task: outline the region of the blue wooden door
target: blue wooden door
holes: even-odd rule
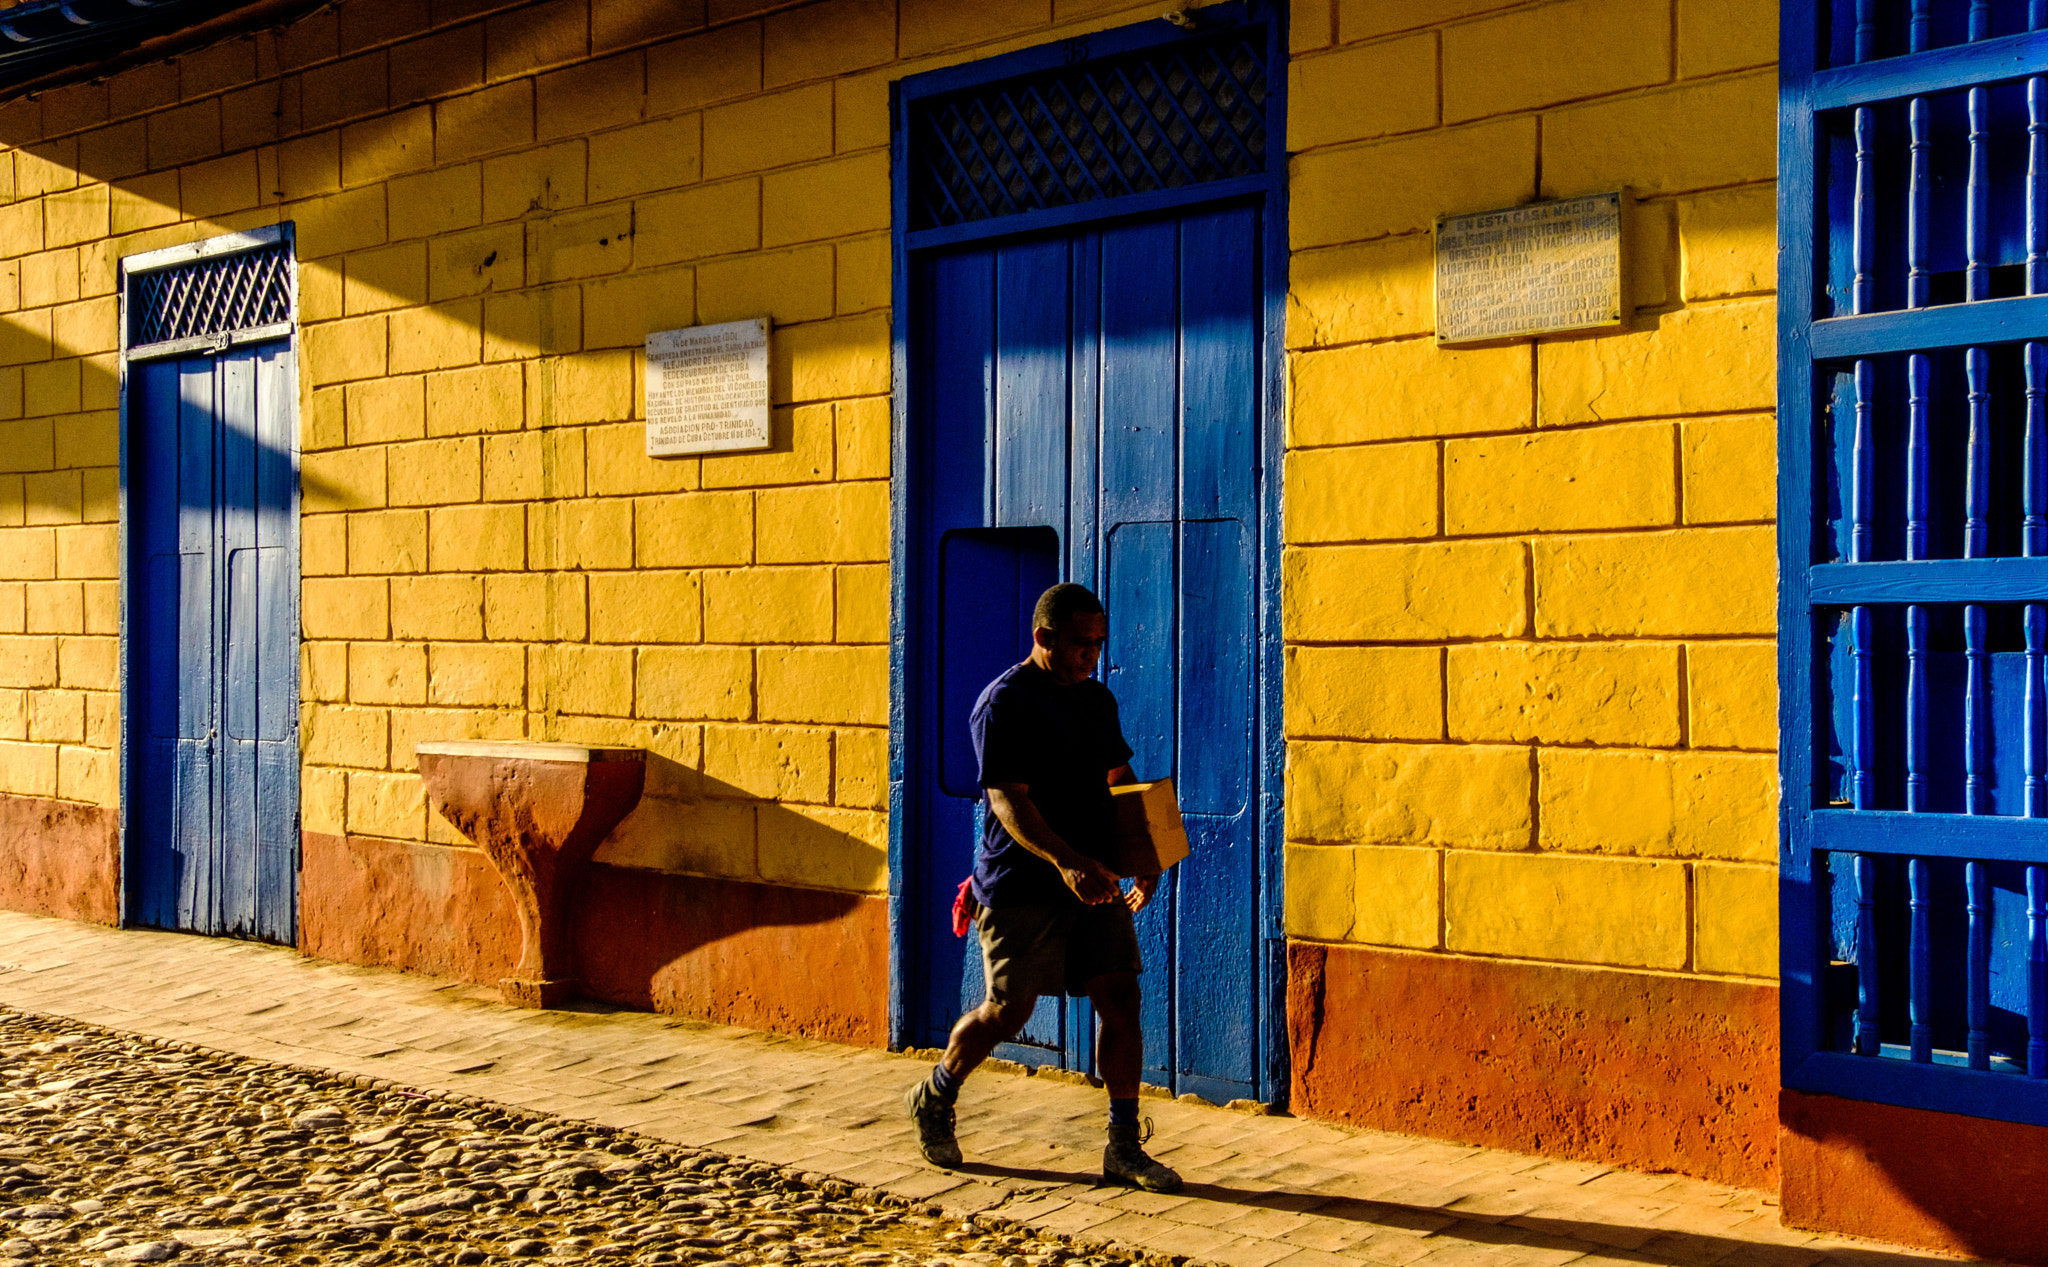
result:
[[[129,619],[131,736],[130,919],[146,925],[291,943],[295,940],[298,860],[297,607],[295,418],[288,343],[276,342],[224,353],[144,362],[131,368],[129,461],[132,521]]]
[[[1147,1081],[1223,1102],[1260,1093],[1260,871],[1257,720],[1259,442],[1264,343],[1260,207],[1239,204],[940,253],[919,263],[915,276],[920,322],[913,353],[915,405],[930,427],[920,535],[936,553],[916,605],[934,614],[938,672],[949,687],[972,647],[997,649],[990,664],[974,663],[981,682],[1027,653],[1030,600],[1054,570],[1097,590],[1109,611],[1110,637],[1101,672],[1119,699],[1138,777],[1176,779],[1194,848],[1138,923],[1144,956]],[[920,913],[941,908],[969,864],[980,790],[953,768],[973,694],[965,686],[927,691],[917,723],[946,768],[942,777],[913,779],[926,856],[912,863],[905,891]],[[978,951],[932,920],[925,925],[921,1030],[934,1045],[981,990]],[[1046,1000],[1008,1058],[1091,1068],[1093,1022],[1084,1003]],[[967,602],[952,587],[979,586]]]

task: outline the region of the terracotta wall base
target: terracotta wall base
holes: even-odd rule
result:
[[[104,924],[117,924],[120,917],[119,815],[117,810],[99,806],[23,796],[0,795],[0,872],[0,908]]]
[[[856,1044],[882,1047],[887,1041],[889,943],[886,902],[882,898],[640,871],[592,864],[576,906],[581,977],[592,996],[625,1005]],[[317,957],[433,973],[494,986],[514,969],[521,948],[517,916],[504,886],[480,850],[306,832],[302,864],[300,949]]]
[[[1778,990],[1770,985],[1290,942],[1289,1020],[1295,1112],[1372,1127],[1540,1154],[1691,1174],[1728,1183],[1767,1188],[1777,1184]]]

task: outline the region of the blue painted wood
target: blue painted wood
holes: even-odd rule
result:
[[[2002,815],[1965,815],[1957,813],[1911,813],[1881,810],[1816,809],[1799,817],[1801,832],[1810,838],[1812,852],[2031,862],[2048,855],[2048,820]]]
[[[1857,999],[1851,1049],[1860,1055],[1873,1056],[1878,1054],[1881,1040],[1879,1032],[1880,984],[1876,898],[1877,879],[1874,860],[1866,855],[1857,855],[1852,862],[1856,904],[1856,933]]]
[[[996,342],[993,524],[1000,526],[1046,525],[1066,536],[1066,490],[1068,369],[1070,358],[1067,294],[1070,254],[1066,240],[1052,237],[997,249]]]
[[[2048,73],[2048,39],[2033,33],[1999,37],[1971,44],[1957,45],[1855,65],[1846,65],[1818,71],[1812,75],[1808,110],[1828,111],[1952,90],[1958,84],[1997,84]]]
[[[1917,310],[1911,309],[1816,319],[1791,340],[1803,360],[1843,361],[1855,358],[2022,341],[2048,324],[2048,294],[1987,300],[1968,304],[1952,304]]]
[[[2029,1124],[2048,1120],[2048,1082],[2029,1080],[2018,1070],[1976,1071],[1944,1061],[1938,1052],[1934,1068],[1916,1064],[1907,1059],[1868,1059],[1847,1053],[1817,1050],[1788,1065],[1784,1085],[1793,1089],[1890,1104],[1932,1106],[1927,1089],[1930,1079],[1938,1079],[1942,1089],[1936,1098],[1943,1112]]]
[[[925,251],[989,240],[1006,240],[1021,234],[1054,231],[1070,231],[1090,227],[1105,228],[1140,215],[1171,212],[1193,207],[1227,205],[1270,194],[1274,179],[1269,176],[1247,176],[1209,182],[1180,189],[1128,195],[1109,200],[1087,202],[913,231],[903,235],[908,250]]]
[[[1992,912],[1988,875],[1984,863],[1973,860],[1964,865],[1968,901],[1967,1000],[1968,1027],[1967,1050],[1970,1069],[1984,1070],[1990,1068],[1989,1003],[1990,989],[1990,949]]]
[[[1932,979],[1933,950],[1929,925],[1932,905],[1931,884],[1927,860],[1913,857],[1907,867],[1910,910],[1909,987],[1910,1060],[1928,1064],[1932,1059],[1932,1021],[1934,1002]]]
[[[1805,570],[1811,573],[1810,602],[1822,606],[1904,603],[1918,599],[1933,603],[1977,600],[1987,603],[2048,601],[2048,558],[2010,557],[1816,564]]]

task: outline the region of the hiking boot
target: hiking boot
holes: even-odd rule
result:
[[[961,1166],[963,1158],[955,1136],[955,1106],[938,1095],[928,1080],[922,1080],[905,1092],[904,1103],[917,1129],[921,1153],[927,1162],[940,1168],[951,1169]]]
[[[1148,1119],[1141,1138],[1140,1126],[1111,1124],[1108,1128],[1108,1142],[1104,1151],[1102,1173],[1105,1184],[1127,1184],[1158,1193],[1172,1193],[1181,1190],[1182,1180],[1174,1170],[1153,1159],[1144,1152],[1141,1145],[1151,1137],[1151,1125]]]

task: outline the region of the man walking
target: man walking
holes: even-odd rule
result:
[[[1181,1177],[1143,1152],[1137,1108],[1142,1051],[1138,949],[1133,918],[1153,897],[1159,878],[1139,877],[1127,894],[1105,862],[1115,841],[1110,786],[1133,779],[1114,695],[1092,675],[1106,641],[1107,619],[1099,600],[1080,584],[1062,583],[1044,592],[1035,606],[1030,657],[997,677],[980,695],[969,723],[988,809],[971,880],[986,971],[987,999],[957,1022],[942,1060],[905,1097],[927,1161],[950,1169],[963,1161],[955,1133],[955,1102],[962,1081],[996,1046],[1020,1032],[1041,994],[1087,995],[1099,1021],[1096,1065],[1111,1098],[1102,1178],[1160,1192],[1178,1191]]]

